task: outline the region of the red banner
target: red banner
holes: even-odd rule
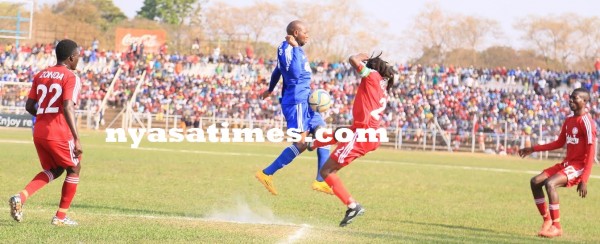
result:
[[[131,29],[118,28],[116,29],[115,40],[116,50],[121,52],[128,51],[133,43],[137,43],[137,45],[144,44],[144,53],[159,53],[159,47],[165,43],[166,39],[166,34],[164,30]]]

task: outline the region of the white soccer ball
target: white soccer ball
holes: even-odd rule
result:
[[[319,89],[313,92],[312,92],[309,98],[309,104],[313,111],[318,112],[324,112],[328,110],[331,106],[333,103],[332,99],[328,92],[322,89]]]

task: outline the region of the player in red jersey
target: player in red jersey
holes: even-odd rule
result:
[[[585,88],[578,88],[573,91],[569,100],[569,107],[574,113],[565,119],[559,137],[556,141],[543,145],[538,145],[531,147],[523,148],[519,150],[519,156],[524,157],[534,152],[554,150],[562,147],[567,144],[566,156],[562,162],[546,169],[541,173],[531,179],[531,189],[538,209],[544,220],[542,227],[537,235],[550,238],[563,235],[560,223],[559,206],[559,198],[556,187],[569,187],[577,185],[577,191],[582,198],[585,198],[587,194],[587,184],[595,157],[596,133],[596,127],[594,121],[586,111],[586,104],[590,99],[590,94]],[[542,187],[545,186],[548,196],[550,205],[548,212],[545,200],[545,196]]]
[[[378,129],[383,111],[385,110],[387,102],[387,91],[392,87],[394,79],[395,69],[379,57],[370,58],[366,53],[360,53],[350,57],[349,62],[361,76],[361,81],[355,97],[352,113],[353,115],[353,124],[349,127],[354,133],[354,137],[348,142],[339,143],[319,173],[332,189],[334,193],[348,208],[343,219],[340,223],[341,228],[351,223],[354,218],[364,213],[365,209],[352,198],[337,175],[336,172],[349,164],[356,159],[363,156],[369,152],[376,150],[380,146],[380,141],[372,141],[362,142],[358,140],[359,136],[356,129]],[[335,139],[328,135],[325,137],[333,139],[328,142],[314,141],[307,146],[312,150],[330,144],[338,143]]]
[[[63,172],[67,170],[67,175],[63,184],[59,208],[51,222],[54,225],[62,225],[75,226],[76,222],[66,217],[66,213],[76,192],[81,166],[80,162],[82,151],[78,133],[76,129],[74,106],[77,102],[81,85],[79,77],[71,71],[76,69],[80,55],[79,47],[74,41],[66,39],[59,42],[56,47],[56,54],[57,64],[41,71],[35,76],[26,104],[26,110],[36,117],[36,124],[34,128],[34,142],[43,171],[37,174],[21,192],[13,196],[9,200],[11,215],[16,221],[21,222],[23,218],[23,206],[28,198],[51,181],[61,176]]]

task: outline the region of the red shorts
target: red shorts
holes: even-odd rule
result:
[[[78,158],[74,154],[74,141],[72,140],[66,141],[48,140],[40,138],[34,138],[34,142],[42,168],[45,170],[48,170],[58,168],[64,168],[73,167],[79,164],[81,158],[81,154]]]
[[[570,187],[579,184],[581,180],[581,176],[584,170],[585,164],[577,162],[578,163],[559,163],[555,165],[544,170],[543,173],[550,177],[556,174],[562,174],[567,176],[568,181],[566,187]]]
[[[330,157],[332,159],[343,166],[345,166],[349,164],[356,159],[361,157],[368,153],[368,152],[376,150],[380,146],[381,142],[357,142],[356,140],[359,134],[355,134],[351,141],[347,142],[340,142],[337,147],[333,152]]]

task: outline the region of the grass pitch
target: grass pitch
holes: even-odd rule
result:
[[[142,142],[139,149],[130,149],[130,143],[106,143],[104,132],[82,131],[82,141],[84,153],[80,185],[69,215],[81,225],[74,228],[57,228],[49,224],[58,204],[63,177],[37,192],[26,204],[24,222],[18,223],[11,220],[6,202],[1,208],[3,213],[0,217],[0,241],[33,243],[48,242],[114,243],[149,242],[172,243],[194,242],[211,243],[499,243],[539,243],[549,241],[535,236],[541,223],[529,189],[529,178],[556,162],[475,154],[396,151],[383,148],[358,160],[338,173],[349,191],[368,211],[344,229],[337,226],[346,209],[336,197],[312,191],[310,187],[316,173],[316,154],[307,152],[275,175],[275,184],[280,195],[272,196],[254,178],[254,173],[269,164],[286,145],[262,143],[230,144],[196,143],[156,143]],[[596,166],[588,185],[588,197],[580,200],[575,188],[559,189],[564,236],[551,241],[570,243],[600,243],[600,174]],[[0,178],[3,201],[23,188],[40,169],[29,129],[0,129]]]

